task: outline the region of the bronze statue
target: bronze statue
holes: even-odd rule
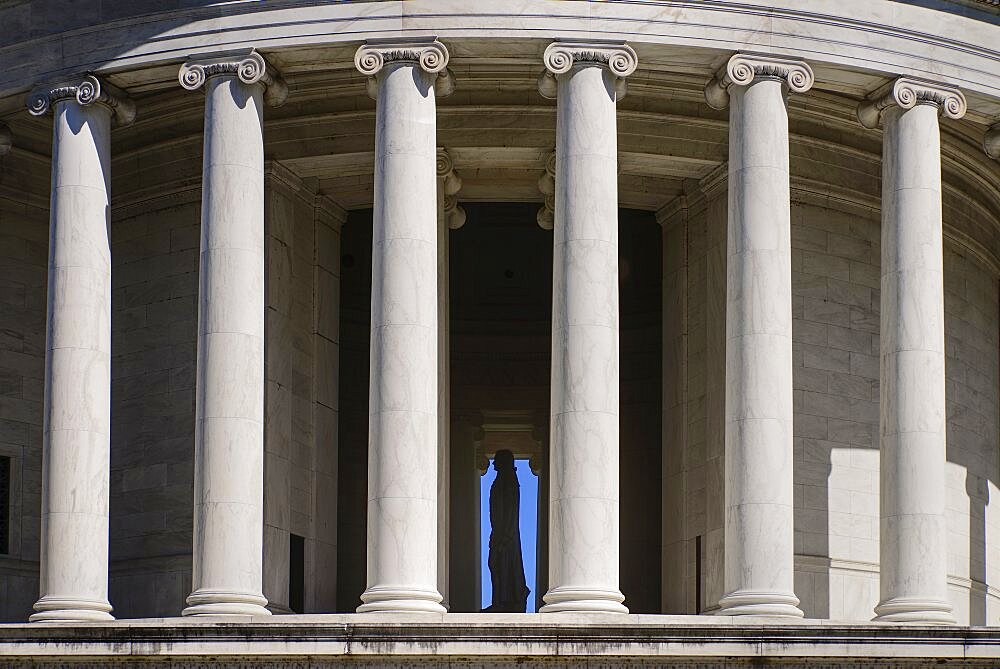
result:
[[[490,489],[489,506],[491,529],[489,544],[488,564],[491,573],[493,603],[483,612],[508,612],[525,613],[529,590],[526,586],[519,529],[519,484],[512,452],[508,450],[498,450],[495,456],[493,465],[497,475]]]

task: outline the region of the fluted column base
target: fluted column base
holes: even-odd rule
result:
[[[623,605],[624,599],[623,593],[617,590],[585,589],[570,587],[558,587],[550,590],[543,597],[546,604],[538,610],[542,613],[581,612],[628,614],[628,609]]]
[[[182,616],[208,616],[231,615],[258,616],[268,616],[272,613],[266,608],[267,600],[261,594],[222,590],[199,589],[190,595],[186,600],[188,605],[182,612]]]
[[[778,617],[790,617],[799,618],[803,617],[803,612],[798,608],[799,600],[794,594],[768,591],[751,591],[743,590],[730,593],[724,596],[720,601],[720,615],[744,615]]]
[[[952,607],[948,602],[933,598],[897,597],[880,603],[875,609],[876,616],[872,621],[877,622],[935,624],[954,625],[956,621],[952,615]]]
[[[113,621],[114,617],[110,613],[113,609],[107,600],[91,600],[79,598],[69,598],[49,596],[44,596],[35,603],[34,608],[36,612],[29,617],[29,622],[100,622]]]
[[[403,586],[374,586],[369,588],[361,595],[362,605],[357,608],[357,613],[388,612],[445,613],[446,609],[441,605],[442,597],[436,590],[428,590]]]

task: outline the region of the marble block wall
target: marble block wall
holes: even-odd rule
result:
[[[1000,577],[1000,546],[996,545],[1000,523],[1000,504],[998,500],[998,393],[998,351],[1000,330],[998,285],[994,272],[967,251],[946,242],[944,256],[947,424],[946,519],[949,533],[948,548],[949,594],[956,618],[960,624],[997,624],[1000,613],[1000,591],[996,586]]]
[[[806,616],[844,620],[869,620],[878,598],[878,455],[879,239],[877,212],[866,216],[836,211],[797,201],[792,210],[794,429],[794,488],[795,500],[796,592]]]
[[[699,193],[689,193],[679,209],[661,215],[660,222],[664,229],[663,326],[665,367],[663,381],[664,414],[663,419],[664,450],[663,461],[663,573],[661,602],[665,613],[710,613],[716,611],[723,591],[725,309],[727,196],[724,185],[709,177]]]
[[[339,220],[332,219],[329,209],[317,206],[316,192],[278,163],[269,164],[265,184],[265,224],[267,231],[266,409],[264,523],[264,592],[274,613],[289,613],[290,533],[304,538],[304,609],[308,612],[334,612],[336,605],[336,564],[337,388],[339,348]]]
[[[199,191],[187,191],[177,196],[115,211],[111,228],[112,256],[112,401],[109,596],[116,618],[178,615],[190,590],[195,380],[199,237]]]
[[[42,433],[42,404],[44,360],[48,216],[46,208],[17,203],[0,195],[0,341],[0,456],[11,457],[11,485],[10,552],[0,555],[0,621],[24,622],[38,594],[38,574]]]

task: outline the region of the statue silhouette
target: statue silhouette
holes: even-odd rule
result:
[[[519,486],[512,452],[508,450],[498,450],[495,456],[493,465],[497,475],[490,489],[489,506],[491,529],[489,544],[488,564],[491,574],[493,601],[483,612],[525,612],[527,598],[530,591],[526,586],[519,530]]]

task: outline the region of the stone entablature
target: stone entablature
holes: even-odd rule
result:
[[[992,65],[995,40],[991,36],[994,25],[954,15],[942,22],[942,13],[909,4],[882,0],[868,22],[858,22],[853,12],[842,12],[840,6],[780,0],[772,3],[777,21],[745,9],[753,4],[740,0],[688,7],[681,17],[655,4],[605,2],[596,4],[583,2],[553,3],[535,0],[508,12],[488,0],[418,0],[392,5],[396,16],[388,22],[383,12],[360,13],[348,5],[322,3],[289,7],[196,7],[159,16],[144,16],[143,30],[111,22],[83,27],[74,25],[72,35],[54,34],[39,38],[33,47],[52,56],[44,71],[24,65],[18,55],[24,32],[14,33],[19,20],[0,20],[0,25],[12,27],[0,57],[15,64],[0,72],[0,102],[10,93],[18,96],[49,72],[84,71],[99,63],[102,71],[152,67],[176,62],[205,49],[205,24],[216,34],[225,34],[232,48],[260,46],[278,50],[398,37],[398,26],[405,24],[410,33],[438,34],[441,39],[484,42],[483,29],[488,30],[491,38],[533,40],[542,30],[548,35],[571,34],[582,22],[600,27],[593,32],[609,39],[623,39],[655,52],[659,45],[686,48],[710,44],[730,50],[764,50],[810,61],[814,67],[850,68],[875,73],[894,72],[923,79],[952,81],[970,93],[970,107],[989,116],[987,97],[1000,95],[1000,76]],[[817,36],[823,44],[838,43],[836,51],[812,45]],[[14,112],[15,100],[0,105],[0,113]],[[63,17],[46,17],[45,25],[59,25]],[[348,19],[353,29],[345,34],[341,28]],[[523,23],[525,14],[533,17],[530,28]],[[155,47],[145,37],[156,34]]]

